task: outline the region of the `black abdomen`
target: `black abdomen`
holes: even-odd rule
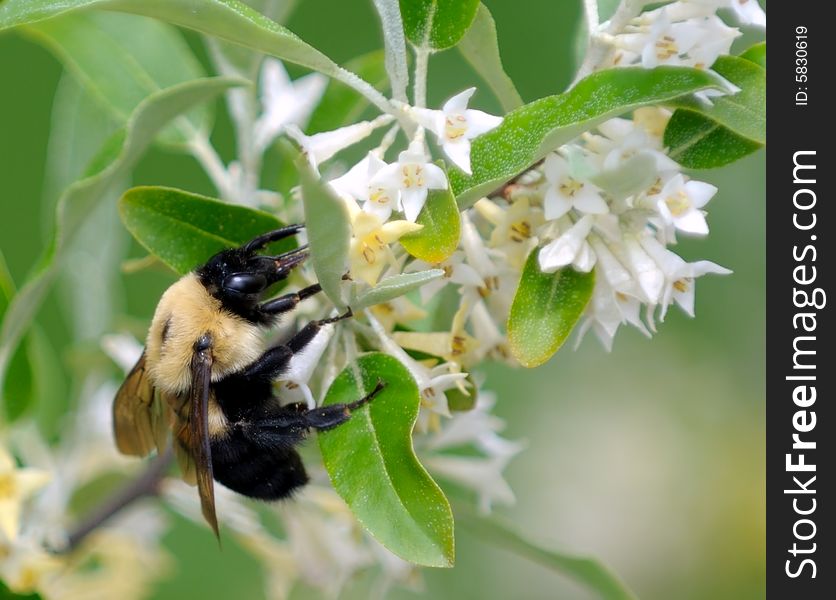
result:
[[[259,440],[258,436],[245,436],[240,429],[235,428],[224,438],[213,441],[211,447],[214,477],[218,482],[239,493],[252,498],[270,501],[288,497],[297,489],[307,483],[308,478],[298,453],[290,447],[278,447],[267,440]]]

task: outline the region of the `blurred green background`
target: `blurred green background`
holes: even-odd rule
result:
[[[528,537],[555,549],[598,557],[622,577],[641,599],[743,599],[764,597],[764,429],[765,222],[764,151],[729,167],[697,176],[721,188],[708,207],[711,236],[706,240],[683,240],[678,249],[687,260],[710,259],[734,270],[733,276],[701,278],[697,286],[697,319],[691,320],[674,308],[651,341],[632,330],[621,330],[609,355],[589,336],[577,352],[565,347],[548,365],[532,371],[487,366],[487,386],[498,394],[497,413],[508,421],[507,438],[527,440],[528,447],[506,471],[517,498],[516,506],[496,509]],[[45,194],[43,182],[52,99],[62,68],[47,51],[16,34],[0,35],[0,244],[15,280],[20,282],[43,248],[55,198]],[[573,38],[580,16],[579,2],[566,0],[486,1],[496,18],[505,66],[526,101],[563,90],[571,78]],[[587,592],[561,576],[458,531],[456,568],[449,571],[425,570],[426,598],[590,598]],[[153,598],[260,598],[263,586],[259,568],[229,541],[220,553],[204,530],[179,519],[165,541],[180,563],[174,573],[160,584]],[[339,62],[381,46],[371,2],[302,1],[287,26]],[[70,333],[62,318],[63,297],[55,292],[39,316],[56,365],[41,384],[63,396],[73,384],[74,353],[69,352]],[[154,150],[142,161],[132,181],[136,184],[172,185],[204,193],[213,192],[199,168],[188,158]],[[124,277],[120,313],[131,315],[141,327],[171,276],[147,271]],[[456,52],[447,51],[431,59],[430,106],[477,81]],[[228,160],[233,150],[228,123],[220,117],[215,140]],[[370,576],[349,586],[345,598],[367,598]],[[489,92],[476,96],[481,108],[500,112]],[[316,593],[297,585],[293,599],[317,597]],[[395,591],[392,598],[416,598],[412,591]],[[56,414],[55,406],[41,406],[39,411]],[[190,35],[192,45],[200,49],[200,40]]]

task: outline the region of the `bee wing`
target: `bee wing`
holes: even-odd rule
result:
[[[155,448],[161,451],[165,448],[169,428],[168,407],[163,405],[148,375],[145,353],[143,353],[117,392],[113,406],[113,419],[115,440],[119,451],[125,454],[143,457],[150,453]]]
[[[194,463],[194,468],[203,516],[212,528],[215,534],[219,539],[219,531],[215,508],[214,482],[208,426],[208,409],[211,379],[212,358],[211,347],[206,349],[196,350],[191,363],[192,380],[190,394],[189,423],[189,437],[191,444],[191,452]]]

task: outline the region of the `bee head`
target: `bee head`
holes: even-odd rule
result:
[[[270,232],[240,247],[224,250],[211,257],[204,265],[196,270],[199,279],[210,294],[221,301],[224,306],[239,314],[247,314],[258,304],[263,293],[272,285],[287,278],[291,270],[304,261],[308,257],[307,244],[277,256],[269,256],[256,254],[268,242],[277,240],[276,232]],[[293,226],[297,231],[301,226]],[[279,231],[286,234],[286,230]]]

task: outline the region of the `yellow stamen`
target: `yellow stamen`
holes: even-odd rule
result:
[[[681,189],[676,195],[666,198],[665,202],[672,215],[675,217],[679,217],[691,208],[691,203],[688,197]]]
[[[403,187],[406,189],[414,187],[423,188],[425,185],[423,174],[423,167],[418,164],[409,164],[402,167],[403,181]]]
[[[467,123],[466,118],[462,115],[456,115],[454,116],[446,116],[445,121],[444,136],[449,140],[455,140],[464,136],[467,130]]]
[[[657,50],[656,55],[659,60],[666,60],[678,54],[679,50],[675,39],[669,36],[665,36],[655,43]]]
[[[13,498],[16,494],[17,488],[15,480],[10,474],[0,475],[0,500]]]
[[[565,196],[574,197],[576,193],[583,189],[584,185],[583,183],[578,181],[571,177],[566,177],[559,183],[559,191]]]

